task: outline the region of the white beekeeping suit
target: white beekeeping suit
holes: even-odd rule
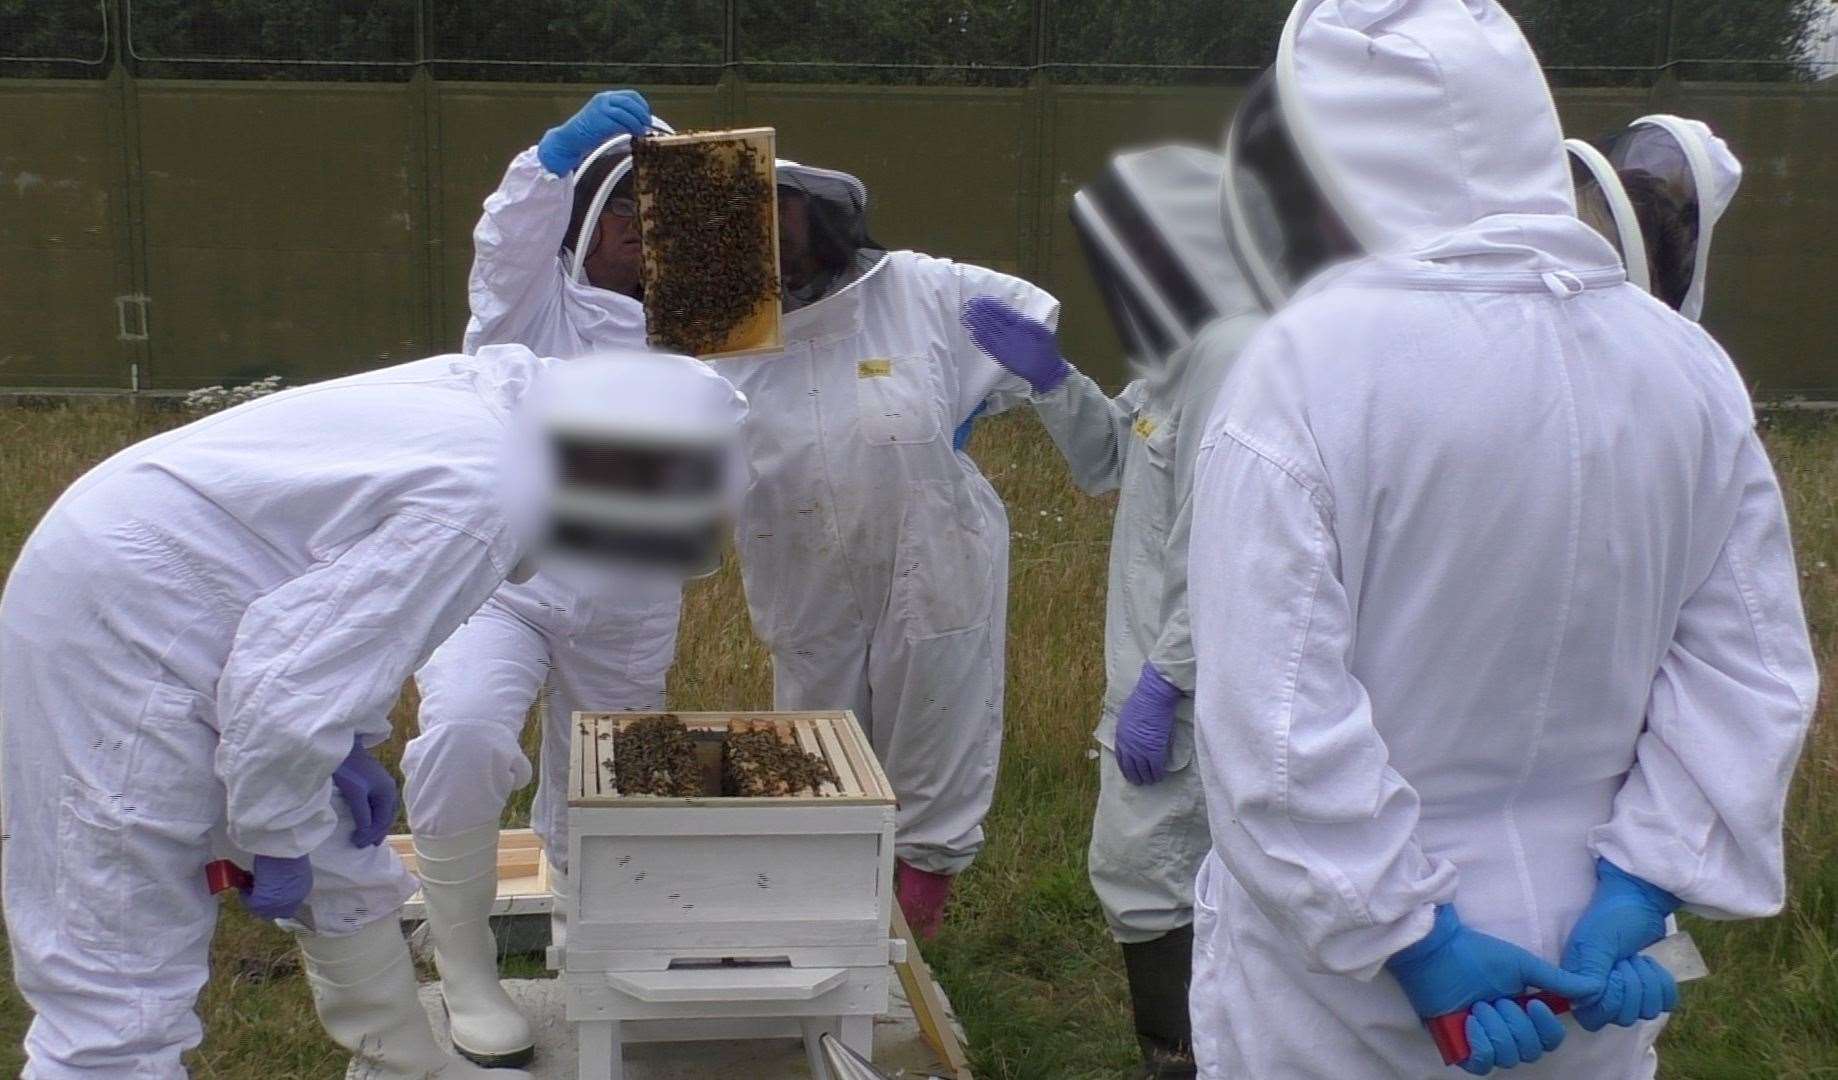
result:
[[[1096,732],[1101,783],[1089,854],[1090,877],[1113,936],[1122,946],[1145,1077],[1193,1076],[1188,1003],[1195,875],[1211,843],[1198,770],[1192,767],[1193,659],[1187,591],[1187,559],[1193,467],[1216,390],[1263,314],[1230,252],[1217,209],[1224,157],[1192,146],[1171,145],[1121,154],[1075,195],[1072,214],[1091,270],[1139,376],[1114,400],[1085,375],[1068,369],[1041,416],[1082,490],[1095,495],[1120,490],[1110,551],[1105,642],[1106,690]],[[997,340],[985,340],[996,360],[1026,368],[1026,360]],[[1045,327],[1026,326],[1023,345],[1057,349]]]
[[[545,364],[523,348],[495,348],[474,357],[439,357],[269,396],[130,447],[85,475],[60,498],[25,543],[0,600],[0,792],[5,796],[5,911],[16,979],[36,1017],[25,1039],[28,1077],[176,1077],[202,1032],[192,1004],[204,982],[217,905],[205,891],[205,865],[226,848],[240,859],[311,857],[314,887],[299,918],[320,931],[302,939],[317,986],[331,964],[369,987],[362,1010],[326,1020],[333,1037],[352,1049],[363,1043],[410,1063],[414,1074],[470,1075],[467,1065],[434,1048],[394,918],[416,883],[387,847],[352,847],[352,819],[330,778],[355,741],[370,745],[389,735],[388,712],[409,673],[513,571],[523,545],[502,505],[499,479],[508,413]]]
[[[531,817],[561,889],[566,887],[566,781],[572,714],[579,710],[636,711],[661,709],[681,616],[681,580],[640,573],[606,574],[598,587],[584,589],[549,573],[501,588],[417,671],[420,733],[403,755],[408,815],[431,900],[430,927],[456,1044],[469,1058],[489,1065],[522,1064],[533,1052],[534,1035],[497,983],[497,952],[486,922],[495,895],[498,824],[509,796],[533,776],[519,743],[531,704],[543,695],[540,771]],[[629,166],[629,135],[610,139],[567,176],[549,172],[535,146],[515,157],[475,228],[465,349],[470,353],[494,344],[517,343],[562,360],[605,349],[645,347],[644,311],[639,299],[585,281],[572,256],[612,195],[613,173]]]
[[[866,238],[866,192],[854,177],[784,162],[779,180],[807,198],[812,227],[841,261],[784,315],[784,351],[714,363],[752,402],[744,439],[753,480],[743,504],[737,540],[753,626],[773,655],[776,708],[855,710],[899,796],[898,837],[906,911],[917,924],[934,924],[951,876],[964,868],[981,847],[1001,743],[1008,520],[1002,502],[968,456],[953,450],[953,430],[985,403],[997,411],[1027,397],[1028,387],[974,347],[958,319],[965,300],[990,294],[1048,324],[1057,320],[1056,300],[1011,276],[908,251],[884,252]]]
[[[1466,924],[1555,964],[1593,892],[1599,856],[1714,918],[1765,916],[1783,903],[1782,806],[1817,688],[1782,502],[1738,372],[1705,333],[1625,281],[1613,249],[1575,217],[1555,112],[1533,56],[1510,19],[1492,0],[1303,0],[1289,20],[1274,71],[1278,113],[1297,158],[1344,229],[1314,253],[1374,253],[1318,276],[1252,340],[1220,396],[1199,461],[1189,579],[1198,665],[1196,731],[1215,843],[1196,888],[1195,1033],[1203,1077],[1447,1077],[1389,960],[1423,940],[1442,904]],[[1657,1023],[1583,1033],[1566,1021],[1568,1040],[1515,1077],[1651,1077]],[[1252,257],[1266,286],[1308,276],[1321,260]],[[1235,212],[1236,237],[1253,248],[1270,237]]]

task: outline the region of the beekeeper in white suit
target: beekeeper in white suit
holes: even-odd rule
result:
[[[1694,322],[1702,317],[1711,243],[1715,228],[1741,186],[1742,166],[1728,147],[1704,122],[1666,114],[1643,116],[1604,140],[1601,148],[1576,138],[1566,139],[1576,189],[1579,215],[1605,236],[1621,253],[1631,282],[1648,291]]]
[[[1766,916],[1783,903],[1782,807],[1817,689],[1784,511],[1740,376],[1704,332],[1627,282],[1615,252],[1576,216],[1554,107],[1534,57],[1514,23],[1493,0],[1302,0],[1284,29],[1273,77],[1249,95],[1228,140],[1230,228],[1257,285],[1274,300],[1307,283],[1249,344],[1222,392],[1198,464],[1190,574],[1197,666],[1196,732],[1215,844],[1196,887],[1195,1036],[1202,1077],[1448,1076],[1421,1020],[1465,1012],[1472,1073],[1516,1065],[1524,1076],[1652,1077],[1656,1019],[1678,995],[1664,969],[1637,957],[1678,906],[1725,918]],[[1535,986],[1573,999],[1576,1022],[1510,999]]]
[[[753,404],[744,438],[753,481],[743,504],[737,541],[752,624],[772,654],[777,709],[854,709],[898,795],[896,891],[906,917],[922,937],[936,932],[954,878],[981,849],[1001,745],[1008,521],[1002,502],[954,437],[977,411],[998,411],[1031,398],[1033,387],[979,351],[959,319],[967,300],[986,295],[1052,326],[1058,302],[1038,288],[1006,274],[909,251],[885,251],[868,236],[866,189],[848,174],[781,161],[779,169],[785,348],[780,352],[715,362]]]
[[[1193,940],[1193,881],[1211,843],[1198,770],[1193,767],[1192,698],[1194,666],[1186,594],[1192,470],[1216,390],[1242,346],[1262,320],[1262,310],[1231,255],[1217,208],[1224,157],[1196,147],[1173,145],[1121,154],[1074,196],[1072,216],[1096,281],[1138,376],[1115,400],[1062,360],[1051,329],[989,301],[972,301],[973,336],[995,359],[1023,373],[1045,363],[1062,365],[1057,407],[1040,414],[1083,491],[1095,495],[1120,490],[1110,554],[1106,625],[1106,690],[1098,726],[1100,789],[1089,853],[1090,877],[1113,936],[1122,947],[1145,1080],[1194,1077],[1188,998]]]
[[[487,920],[496,896],[499,823],[508,798],[533,778],[519,742],[533,701],[543,695],[540,777],[530,820],[548,855],[557,891],[566,891],[565,781],[570,749],[570,718],[576,710],[656,710],[663,706],[666,677],[674,656],[683,589],[681,579],[635,572],[602,575],[591,590],[545,573],[524,584],[505,584],[417,671],[420,733],[404,751],[405,797],[427,903],[429,931],[456,1050],[471,1060],[490,1066],[521,1066],[534,1055],[534,1031],[500,986],[497,948]],[[637,220],[628,173],[631,137],[650,130],[670,130],[634,91],[596,93],[577,113],[513,160],[475,228],[466,351],[512,342],[563,360],[606,348],[642,348],[645,343]]]
[[[565,381],[523,347],[492,347],[473,357],[439,357],[267,397],[135,445],[86,474],[59,499],[27,540],[0,597],[0,790],[3,794],[5,911],[16,979],[35,1017],[25,1039],[27,1077],[183,1077],[181,1058],[202,1036],[193,1003],[204,982],[216,907],[206,890],[205,864],[227,854],[255,871],[246,905],[295,929],[325,1029],[377,1080],[487,1075],[434,1044],[396,915],[416,883],[382,841],[395,811],[393,783],[364,749],[389,735],[388,711],[411,670],[533,552],[546,533],[597,552],[605,521],[544,517],[553,492],[612,490],[547,466],[553,450],[626,451],[617,410],[646,396],[631,391],[630,359],[569,365]],[[738,400],[704,365],[675,357],[689,372],[673,375],[668,401]],[[547,397],[606,420],[551,433],[552,408],[522,407],[533,383],[556,380]]]

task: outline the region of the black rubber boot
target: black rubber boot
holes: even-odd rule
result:
[[[1143,1066],[1137,1080],[1193,1080],[1198,1074],[1192,1049],[1189,1010],[1193,932],[1190,926],[1177,929],[1151,941],[1122,945],[1138,1040],[1143,1054]]]

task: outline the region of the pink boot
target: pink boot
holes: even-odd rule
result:
[[[953,876],[918,869],[902,861],[896,861],[895,881],[897,898],[909,926],[918,940],[929,940],[935,937],[941,926],[943,913],[953,885]]]

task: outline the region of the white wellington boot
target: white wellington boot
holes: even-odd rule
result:
[[[487,1068],[519,1067],[530,1061],[535,1051],[532,1027],[505,992],[499,978],[497,945],[488,920],[497,891],[498,828],[494,823],[445,838],[414,837],[418,875],[422,882],[428,926],[456,1053]]]
[[[529,1080],[528,1073],[485,1070],[444,1050],[435,1041],[428,1017],[419,999],[413,967],[397,918],[393,915],[366,925],[353,934],[339,937],[297,934],[318,1015],[330,1038],[353,1054],[346,1076],[352,1080]]]

